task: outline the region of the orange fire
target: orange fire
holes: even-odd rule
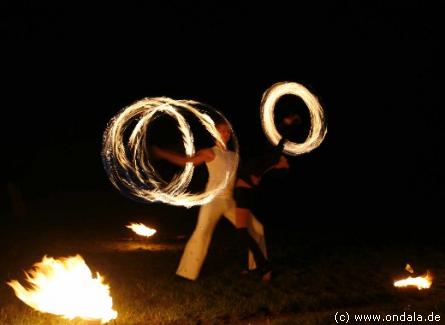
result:
[[[150,237],[156,233],[156,230],[148,227],[141,223],[131,223],[131,224],[126,226],[126,227],[131,229],[137,234],[141,236],[148,237]]]
[[[411,286],[416,287],[420,290],[425,289],[427,289],[431,287],[433,278],[429,271],[428,270],[426,274],[425,275],[416,277],[412,277],[410,276],[404,279],[399,280],[394,282],[394,286],[397,287],[406,287]],[[415,272],[409,264],[408,263],[405,268],[408,272],[413,273]]]
[[[407,264],[405,268],[405,270],[409,272],[410,273],[414,273],[414,272],[413,268],[409,265],[411,264]]]
[[[90,270],[80,255],[57,259],[50,257],[44,256],[41,262],[35,263],[32,269],[25,273],[27,280],[32,287],[28,289],[22,286],[16,279],[6,283],[13,288],[17,297],[25,303],[38,311],[50,313],[61,316],[66,319],[73,319],[77,317],[87,320],[100,320],[103,324],[117,317],[117,312],[112,309],[112,300],[110,293],[109,286],[103,283],[103,278],[97,272],[97,278],[93,278]]]

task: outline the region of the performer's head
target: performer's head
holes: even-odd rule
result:
[[[230,126],[226,123],[223,121],[217,124],[216,123],[216,127],[221,136],[221,137],[225,144],[227,144],[230,140],[232,135]]]
[[[282,123],[287,126],[296,125],[300,125],[302,121],[301,117],[296,113],[294,112],[290,112],[285,115],[284,115],[282,119]]]

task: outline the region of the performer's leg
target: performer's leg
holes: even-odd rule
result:
[[[252,236],[257,243],[263,254],[266,258],[267,260],[267,251],[265,237],[264,232],[264,228],[261,222],[251,213],[250,223],[248,229],[250,236]],[[254,257],[251,251],[249,251],[248,264],[249,270],[254,270],[257,266]]]
[[[263,254],[267,259],[267,255],[266,244],[264,234],[264,227],[252,213],[250,213],[250,219],[247,224],[249,233],[257,243]],[[230,200],[226,202],[228,203],[227,208],[224,213],[224,216],[236,227],[236,215],[235,211],[236,207],[236,204],[234,200]],[[248,269],[252,270],[256,268],[256,265],[254,257],[251,251],[249,249],[248,264]]]
[[[200,209],[196,226],[194,231],[187,243],[179,265],[176,274],[190,280],[196,280],[198,277],[203,263],[207,254],[207,253],[215,227],[220,218],[224,208],[224,202],[218,199],[215,199],[207,204],[202,206]]]
[[[241,243],[251,251],[254,257],[258,270],[263,277],[263,280],[269,280],[271,273],[270,264],[261,250],[258,244],[248,232],[248,227],[250,223],[251,213],[249,209],[243,208],[236,208],[236,222],[237,230]]]

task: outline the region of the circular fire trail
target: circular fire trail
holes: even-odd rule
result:
[[[325,122],[324,112],[317,98],[305,87],[299,83],[291,82],[280,82],[271,86],[263,95],[260,108],[261,120],[263,129],[268,139],[273,145],[277,145],[281,138],[281,136],[276,127],[274,120],[274,110],[277,102],[283,95],[294,95],[300,97],[308,107],[311,121],[311,125],[307,139],[304,143],[298,143],[286,141],[283,152],[290,155],[299,155],[310,152],[321,144],[327,132],[327,128]]]
[[[134,199],[141,200],[145,202],[161,202],[173,205],[189,207],[208,203],[221,191],[225,188],[228,183],[235,175],[239,159],[237,141],[230,123],[221,113],[201,103],[190,100],[174,100],[166,97],[144,98],[121,110],[109,123],[104,133],[103,139],[102,160],[110,180],[118,190]],[[147,131],[151,122],[162,114],[167,114],[176,120],[181,133],[185,153],[189,158],[195,154],[194,139],[189,125],[182,113],[192,113],[212,137],[224,147],[226,147],[209,113],[209,109],[228,124],[231,129],[234,141],[236,154],[232,166],[228,169],[220,182],[203,193],[193,193],[186,191],[193,175],[194,167],[192,163],[187,163],[181,173],[174,176],[172,180],[168,183],[162,179],[150,162],[150,152],[146,144],[148,140]],[[129,137],[124,136],[131,130]]]

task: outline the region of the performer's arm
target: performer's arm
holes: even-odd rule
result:
[[[168,150],[161,149],[155,146],[152,149],[152,154],[156,157],[160,159],[164,159],[176,165],[180,166],[184,166],[188,163],[192,163],[196,166],[204,163],[212,161],[214,158],[214,152],[210,149],[203,149],[199,151],[194,155],[190,157],[185,156]]]

